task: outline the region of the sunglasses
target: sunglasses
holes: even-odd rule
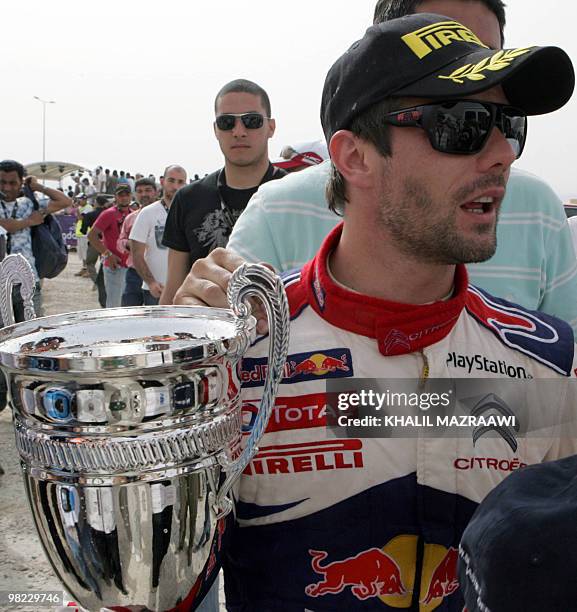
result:
[[[265,118],[270,119],[269,117],[265,117],[261,114],[256,112],[249,112],[251,113],[235,114],[224,114],[217,116],[215,121],[218,128],[223,131],[229,131],[233,129],[236,123],[236,118],[240,118],[245,128],[251,130],[262,128]]]
[[[518,108],[491,102],[468,100],[451,100],[421,105],[395,111],[385,115],[385,123],[399,127],[420,127],[426,132],[432,147],[436,150],[447,154],[467,155],[479,153],[484,147],[495,125],[500,130],[511,146],[518,159],[521,155],[525,145],[527,130],[527,117],[525,112]]]

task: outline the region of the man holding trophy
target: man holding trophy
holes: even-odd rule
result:
[[[327,200],[344,218],[309,264],[284,278],[288,307],[279,282],[260,265],[240,267],[226,283],[233,313],[209,308],[164,307],[88,312],[31,320],[0,333],[0,360],[9,380],[26,486],[43,544],[61,581],[85,608],[192,610],[203,598],[223,559],[228,610],[463,609],[456,576],[456,553],[463,530],[481,499],[513,469],[575,453],[574,439],[551,435],[520,439],[518,429],[474,432],[462,438],[418,436],[401,439],[336,435],[327,415],[328,384],[364,379],[401,379],[420,392],[438,379],[479,379],[552,380],[561,400],[548,408],[554,420],[574,419],[576,362],[572,329],[567,324],[543,314],[531,312],[469,286],[464,263],[488,259],[495,250],[495,228],[511,165],[524,151],[528,116],[551,112],[566,104],[574,89],[574,72],[567,54],[555,47],[490,50],[463,24],[425,12],[374,26],[336,62],[327,75],[320,114],[333,164]],[[249,297],[264,298],[270,333],[255,340],[255,323],[244,304]],[[27,273],[13,258],[0,275],[3,291]],[[231,530],[231,492],[235,486],[236,526]]]
[[[236,511],[238,525],[225,556],[225,586],[228,610],[329,610],[438,609],[462,611],[463,603],[456,576],[457,549],[462,532],[481,499],[514,468],[575,453],[574,438],[518,439],[504,436],[458,439],[427,437],[396,439],[336,437],[327,427],[327,384],[346,378],[411,379],[422,388],[435,378],[500,378],[553,379],[567,389],[560,403],[568,410],[576,409],[574,340],[570,325],[546,315],[527,311],[469,285],[464,264],[488,259],[495,252],[497,219],[511,165],[524,151],[528,115],[549,113],[568,102],[575,82],[570,60],[560,49],[533,47],[495,51],[488,48],[465,26],[440,15],[418,14],[371,27],[330,69],[324,87],[321,116],[333,166],[327,193],[328,204],[343,215],[344,220],[326,239],[314,260],[284,278],[291,314],[291,342],[275,406],[258,452],[241,478]],[[246,431],[259,409],[263,374],[266,370],[266,340],[261,340],[243,359],[243,408]],[[556,411],[552,406],[537,405],[538,411]],[[480,364],[472,374],[466,363]]]

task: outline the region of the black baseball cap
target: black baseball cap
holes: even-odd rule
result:
[[[530,466],[513,473],[488,494],[477,509],[462,537],[459,553],[458,569],[460,586],[468,612],[542,612],[556,611],[563,612],[577,609],[577,581],[575,577],[577,566],[577,455],[562,460]]]
[[[370,27],[362,39],[356,42],[335,63],[328,72],[323,90],[321,108],[321,121],[328,144],[336,131],[349,128],[352,120],[374,104],[388,97],[415,97],[435,100],[467,97],[501,84],[510,104],[522,109],[529,115],[545,114],[561,108],[571,97],[576,80],[570,57],[558,47],[529,47],[496,51],[485,46],[473,32],[461,24],[444,16],[426,13],[419,13],[392,20]]]
[[[129,185],[125,183],[121,183],[116,186],[115,190],[115,194],[126,192],[128,193],[132,193]]]

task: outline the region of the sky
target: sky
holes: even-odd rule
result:
[[[277,157],[284,145],[322,138],[319,111],[324,78],[331,65],[371,24],[375,0],[294,0],[282,3],[270,0],[197,0],[193,1],[109,0],[94,2],[29,0],[26,4],[11,2],[2,7],[2,120],[0,124],[1,157],[29,163],[42,160],[42,105],[33,96],[56,102],[46,105],[46,159],[158,175],[166,165],[176,163],[201,176],[222,166],[222,156],[213,134],[213,98],[222,85],[236,78],[248,78],[262,85],[270,95],[277,129],[270,146],[271,159]],[[531,118],[527,146],[517,166],[543,177],[563,199],[577,196],[576,152],[577,148],[577,93],[564,108],[548,116]],[[574,34],[577,4],[570,0],[508,0],[507,9],[506,47],[560,45],[577,64],[577,38]]]

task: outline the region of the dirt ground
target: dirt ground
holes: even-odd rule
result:
[[[15,443],[10,411],[8,408],[0,412],[0,463],[6,473],[0,477],[0,597],[2,591],[63,591],[61,584],[54,574],[40,544],[26,498]],[[44,281],[43,292],[45,315],[98,308],[97,292],[92,290],[93,285],[90,279],[74,276],[81,269],[77,255],[72,252],[66,269],[58,278]],[[54,607],[5,606],[0,603],[0,610],[14,612],[36,612],[40,610],[54,610]],[[224,598],[221,585],[221,610],[225,609],[222,603]]]

